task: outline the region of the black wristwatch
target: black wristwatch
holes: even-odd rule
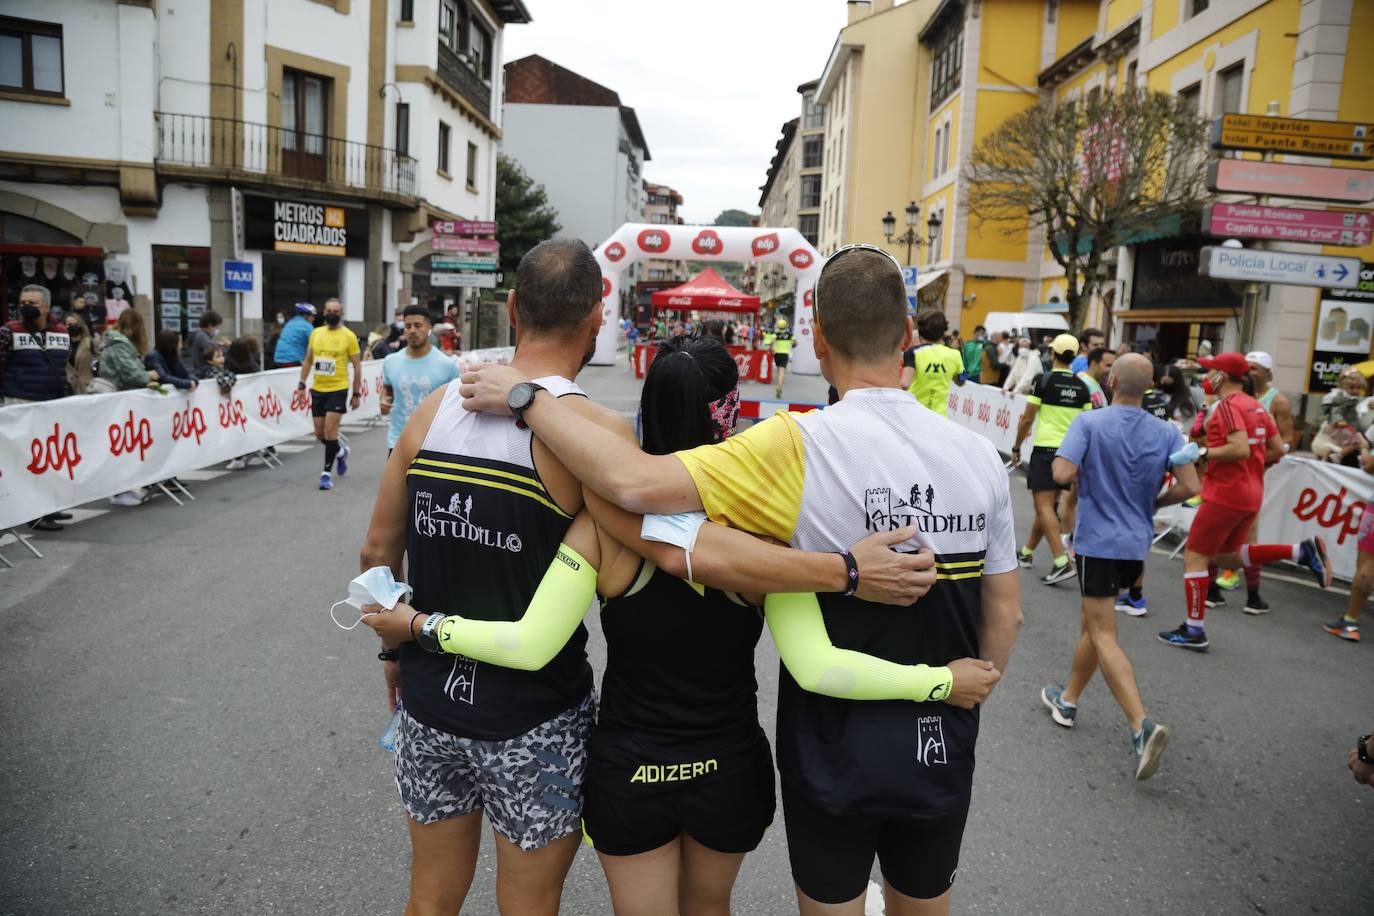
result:
[[[378,659],[384,661],[396,661],[399,657],[399,647],[397,648],[385,649],[377,653]]]
[[[542,386],[532,382],[521,382],[512,387],[507,398],[507,405],[518,422],[523,423],[523,413],[533,402],[538,392],[546,389]]]
[[[1370,750],[1368,743],[1370,738],[1374,735],[1364,735],[1358,739],[1356,747],[1359,760],[1367,765],[1374,766],[1374,759],[1371,759]]]
[[[436,631],[438,626],[445,618],[444,614],[430,614],[424,624],[416,635],[416,643],[424,650],[433,654],[441,654],[442,650]]]

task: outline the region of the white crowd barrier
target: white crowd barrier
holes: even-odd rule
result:
[[[0,407],[0,529],[16,526],[41,516],[143,486],[313,433],[309,394],[296,390],[300,369],[290,368],[240,376],[227,397],[211,379],[200,383],[195,391],[163,393],[146,390],[75,396],[49,402]],[[378,414],[382,362],[366,361],[362,363],[361,405],[346,418],[367,418]]]
[[[1354,576],[1357,556],[1356,544],[1365,502],[1374,497],[1374,478],[1360,470],[1297,456],[1287,456],[1266,471],[1264,500],[1259,517],[1259,543],[1293,543],[1321,534],[1327,541],[1335,576],[1348,581]],[[950,389],[948,418],[989,438],[1005,456],[1010,454],[1026,400],[1024,395],[1009,395],[992,386],[971,383]],[[1180,507],[1170,507],[1160,511],[1155,520],[1187,530],[1196,511]],[[1029,458],[1029,445],[1023,447],[1023,459]]]

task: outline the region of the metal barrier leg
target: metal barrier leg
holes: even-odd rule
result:
[[[3,563],[5,567],[10,569],[14,568],[14,564],[6,557],[0,552],[0,563]]]
[[[43,555],[31,543],[32,539],[30,535],[23,534],[13,527],[6,530],[11,535],[30,552],[37,558],[44,559]]]
[[[164,482],[159,481],[155,485],[175,503],[179,506],[184,506],[184,503],[166,486]]]
[[[170,481],[174,487],[178,490],[188,499],[194,501],[196,497],[188,489],[177,477],[172,477]]]

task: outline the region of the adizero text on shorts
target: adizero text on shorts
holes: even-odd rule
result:
[[[396,754],[396,786],[409,816],[419,824],[430,824],[482,808],[496,831],[523,850],[532,851],[579,830],[582,805],[583,784],[587,766],[587,743],[595,718],[595,697],[590,694],[578,705],[514,738],[495,740],[464,738],[425,725],[404,714]]]

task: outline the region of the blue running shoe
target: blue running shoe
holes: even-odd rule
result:
[[[1139,599],[1131,599],[1129,591],[1123,591],[1119,595],[1115,605],[1115,610],[1134,617],[1142,617],[1147,615],[1147,608],[1143,593]]]
[[[1162,754],[1168,744],[1169,732],[1166,726],[1157,723],[1146,717],[1142,722],[1142,730],[1139,736],[1132,736],[1133,747],[1137,760],[1136,780],[1141,781],[1149,778],[1157,772]]]
[[[337,456],[337,470],[340,477],[345,476],[347,472],[347,460],[349,453],[349,449],[346,445],[340,451]]]
[[[1324,539],[1320,535],[1303,541],[1300,545],[1299,564],[1305,566],[1312,572],[1319,586],[1324,589],[1330,586],[1332,578],[1332,571]]]
[[[1053,719],[1056,723],[1069,728],[1073,727],[1077,706],[1065,703],[1062,698],[1064,686],[1051,684],[1042,688],[1041,695],[1042,702],[1050,709]]]
[[[1177,629],[1159,632],[1158,636],[1159,640],[1170,645],[1199,652],[1205,652],[1209,647],[1209,641],[1204,630],[1193,631],[1185,624],[1181,624]]]
[[[326,471],[321,474],[319,485],[319,490],[331,490],[333,487],[332,477],[330,472]]]

